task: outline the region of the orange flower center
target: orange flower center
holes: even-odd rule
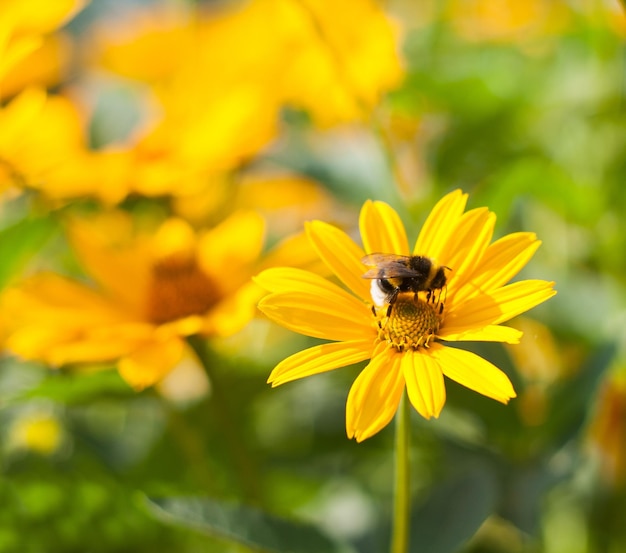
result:
[[[198,266],[194,258],[172,255],[162,259],[153,267],[152,278],[152,289],[149,297],[148,316],[151,321],[158,324],[169,322],[191,315],[203,315],[218,302],[221,296],[217,283],[213,282]]]
[[[439,329],[441,321],[440,316],[441,304],[419,298],[412,293],[398,295],[392,305],[385,307],[385,315],[378,320],[379,332],[378,339],[386,342],[400,351],[408,349],[416,349],[422,347],[428,347]]]

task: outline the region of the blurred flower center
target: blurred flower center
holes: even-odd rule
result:
[[[210,279],[198,266],[194,258],[178,255],[170,255],[160,260],[153,268],[151,293],[149,297],[148,316],[151,321],[158,324],[173,321],[187,316],[204,314],[217,303],[221,296],[217,284]]]
[[[440,318],[438,314],[439,305],[417,298],[412,293],[398,296],[388,313],[379,322],[379,339],[385,341],[400,351],[408,349],[417,349],[421,347],[427,347],[439,329],[440,323]]]

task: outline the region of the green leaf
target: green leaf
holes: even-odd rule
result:
[[[189,527],[206,533],[212,536],[244,544],[255,550],[276,553],[345,553],[351,550],[347,546],[335,542],[311,525],[279,518],[249,507],[203,498],[181,497],[171,498],[148,498],[146,502],[149,509],[157,518],[170,524]]]
[[[598,388],[602,379],[613,362],[617,351],[617,346],[613,343],[608,343],[600,346],[595,350],[578,373],[572,378],[563,382],[553,392],[550,403],[551,411],[542,428],[548,442],[554,451],[573,438],[577,437],[593,405],[593,399],[597,393]]]
[[[23,269],[28,262],[39,250],[56,229],[56,224],[53,219],[46,217],[40,218],[28,218],[0,231],[0,288],[3,288],[14,275]]]
[[[498,488],[495,470],[485,464],[475,464],[461,474],[435,488],[425,502],[413,510],[411,518],[410,552],[447,553],[455,553],[478,529],[491,513],[495,510],[498,497]]]

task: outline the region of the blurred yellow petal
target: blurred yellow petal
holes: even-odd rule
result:
[[[372,340],[358,340],[322,344],[302,351],[290,356],[278,364],[271,373],[268,381],[273,387],[301,378],[347,366],[368,359],[372,354]]]
[[[44,359],[58,365],[59,359],[53,359],[55,346],[67,347],[68,342],[89,340],[88,335],[94,327],[106,327],[126,322],[130,319],[124,311],[116,309],[97,293],[83,285],[50,273],[38,275],[27,280],[18,287],[6,290],[3,295],[1,304],[5,328],[7,333],[6,344],[8,349],[27,359]],[[95,343],[93,349],[101,349],[104,345]],[[99,352],[96,359],[102,360]]]
[[[360,213],[359,226],[364,249],[368,253],[390,253],[404,255],[409,255],[409,247],[405,229],[396,211],[384,202],[378,202],[366,201]]]
[[[253,282],[248,282],[233,293],[228,295],[217,304],[213,308],[205,317],[201,332],[206,335],[223,337],[230,336],[241,330],[254,318],[257,313],[257,304],[264,294],[264,292],[260,286]]]
[[[253,209],[261,213],[268,222],[270,234],[281,236],[300,231],[304,223],[313,219],[327,218],[333,216],[333,209],[336,202],[329,191],[313,180],[298,175],[263,172],[243,176],[238,183],[236,194],[235,205],[244,209]]]
[[[401,364],[402,356],[383,346],[374,353],[370,362],[361,372],[351,387],[347,400],[346,411],[346,427],[348,438],[354,438],[360,442],[375,434],[387,425],[395,415],[404,389],[405,383]]]
[[[362,278],[360,274],[364,272],[364,268],[361,262],[364,252],[347,234],[333,226],[319,221],[313,221],[306,226],[307,235],[318,255],[335,275],[351,290],[365,300],[369,300],[370,295],[369,291],[370,283]]]
[[[144,237],[137,236],[132,219],[120,210],[86,218],[74,219],[69,226],[71,242],[78,254],[79,259],[87,271],[111,296],[119,301],[139,317],[145,310],[150,279],[151,254],[149,241]]]
[[[508,377],[505,373],[483,358],[473,353],[464,350],[442,346],[438,344],[433,344],[430,353],[435,361],[440,365],[444,375],[460,384],[481,394],[506,404],[512,398],[517,396]]]
[[[200,267],[226,290],[233,290],[251,277],[251,265],[258,259],[264,243],[265,229],[265,223],[259,214],[253,211],[239,211],[234,213],[215,227],[200,237],[198,245],[198,258]]]
[[[24,33],[28,32],[33,33],[46,33],[51,31],[60,26],[69,19],[82,8],[86,4],[86,0],[56,0],[53,2],[46,0],[21,0],[18,2],[4,2],[0,9],[0,15],[11,19],[19,32]]]
[[[12,152],[16,146],[20,144],[20,140],[21,136],[38,117],[43,109],[46,101],[46,94],[42,89],[31,88],[22,92],[16,97],[6,106],[0,109],[0,152],[1,156],[5,160],[10,160],[12,156],[6,152]]]
[[[178,363],[182,359],[184,351],[184,341],[174,338],[162,341],[156,340],[147,342],[141,347],[119,361],[118,368],[121,376],[136,390],[141,390],[156,383],[166,376]]]
[[[37,41],[29,51],[19,53],[14,61],[9,61],[11,66],[7,68],[7,73],[2,78],[2,85],[0,91],[0,97],[11,97],[30,86],[39,86],[49,88],[58,83],[68,70],[72,46],[72,42],[67,35],[58,34],[46,36],[42,41]],[[0,75],[2,75],[2,65],[8,64],[6,59],[0,65]]]
[[[306,233],[302,232],[288,237],[282,240],[263,257],[259,264],[259,269],[288,265],[326,276],[330,275],[331,271],[318,255]]]
[[[407,389],[409,399],[414,408],[425,418],[438,417],[445,403],[446,395],[442,370],[438,362],[426,352],[421,352],[410,350],[401,355],[401,365]]]

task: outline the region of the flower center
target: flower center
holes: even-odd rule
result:
[[[200,315],[205,313],[220,300],[221,295],[218,287],[197,265],[195,259],[184,256],[172,255],[162,259],[153,267],[152,278],[152,286],[148,308],[148,316],[151,321],[158,324],[165,323],[191,315]]]
[[[379,340],[385,341],[400,351],[423,347],[427,348],[439,329],[441,321],[440,314],[441,304],[425,300],[412,293],[398,295],[392,305],[385,307],[385,315],[378,320],[379,331],[378,336]]]

